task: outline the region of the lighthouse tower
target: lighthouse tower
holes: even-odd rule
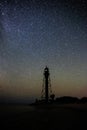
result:
[[[49,68],[46,66],[44,70],[43,76],[43,80],[42,91],[41,97],[44,101],[45,100],[46,103],[48,103],[50,96],[52,92],[51,87],[51,82],[50,77]]]

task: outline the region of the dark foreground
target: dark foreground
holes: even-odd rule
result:
[[[10,129],[15,129],[36,130],[72,130],[79,129],[86,130],[87,128],[87,104],[82,104],[64,105],[51,105],[53,104],[45,106],[12,106],[13,105],[5,106],[0,106],[0,130],[2,127],[2,130],[4,129],[4,128],[9,130]]]

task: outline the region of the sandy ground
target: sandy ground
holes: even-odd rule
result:
[[[54,105],[50,104],[52,105],[48,105],[32,106],[11,106],[13,105],[5,106],[0,106],[0,128],[1,130],[6,129],[19,129],[40,130],[47,130],[45,129],[52,130],[72,130],[79,129],[86,130],[87,128],[87,104],[80,104],[58,105]]]

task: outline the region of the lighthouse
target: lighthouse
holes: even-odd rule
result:
[[[51,84],[50,75],[49,68],[46,66],[44,69],[43,76],[43,80],[42,91],[42,95],[41,96],[43,100],[45,100],[46,103],[50,102],[49,101],[50,96],[52,92],[51,88]]]

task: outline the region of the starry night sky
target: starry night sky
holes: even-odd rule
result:
[[[80,97],[87,96],[87,4],[86,0],[4,0],[0,0],[0,97],[26,99],[34,98],[42,96],[41,95],[42,84],[43,78],[43,70],[46,65],[49,67],[52,87],[52,89],[56,96],[75,96]]]

